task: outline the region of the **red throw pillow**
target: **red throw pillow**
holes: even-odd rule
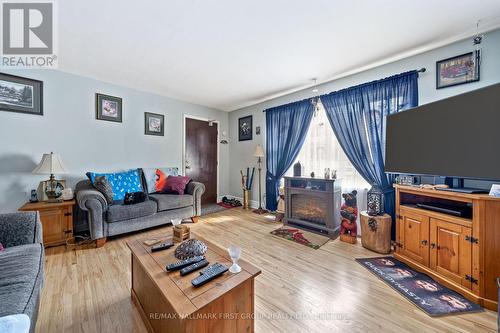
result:
[[[185,189],[187,185],[191,180],[189,177],[181,176],[168,176],[166,183],[166,186],[163,188],[162,193],[180,194],[180,195],[184,194]]]
[[[167,181],[167,177],[161,170],[157,169],[156,171],[155,188],[156,192],[162,192],[163,190],[166,186]]]

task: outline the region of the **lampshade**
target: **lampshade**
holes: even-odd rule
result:
[[[263,157],[265,156],[262,146],[259,144],[258,144],[255,149],[254,156],[257,157]]]
[[[39,164],[35,168],[31,173],[38,174],[62,174],[67,172],[62,162],[62,160],[59,154],[55,154],[51,152],[50,154],[43,154],[42,158]]]

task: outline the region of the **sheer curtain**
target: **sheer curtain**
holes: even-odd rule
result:
[[[330,168],[330,170],[337,170],[337,178],[342,179],[342,193],[349,192],[355,189],[358,191],[358,211],[366,210],[366,195],[370,186],[356,170],[345,154],[334,133],[330,125],[325,111],[320,101],[317,106],[303,145],[296,159],[293,164],[299,160],[303,167],[303,175],[308,176],[314,171],[316,177],[323,178],[325,168]],[[286,173],[287,176],[293,176],[293,166]],[[358,215],[358,234],[361,234],[360,220]]]

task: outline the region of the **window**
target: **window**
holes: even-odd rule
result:
[[[356,170],[351,163],[345,154],[336,137],[327,118],[323,105],[319,102],[316,109],[315,115],[312,120],[303,146],[295,162],[300,161],[303,167],[303,175],[309,176],[311,172],[315,173],[317,177],[323,177],[325,168],[328,168],[337,170],[337,178],[342,178],[342,187],[346,189],[359,189],[370,188],[370,186]],[[285,174],[289,176],[293,175],[293,167]]]

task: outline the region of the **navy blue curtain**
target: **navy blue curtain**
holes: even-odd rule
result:
[[[271,211],[276,211],[279,192],[279,184],[282,177],[291,166],[297,157],[303,144],[312,119],[314,108],[312,101],[308,99],[276,107],[265,110],[266,114],[266,164],[267,168],[266,179],[266,208]]]
[[[384,170],[386,126],[386,116],[393,114],[412,107],[418,106],[418,71],[409,72],[327,94],[320,97],[327,114],[329,121],[338,140],[350,161],[363,178],[372,184],[376,184],[381,187],[385,195],[385,211],[394,218],[395,199],[392,185],[394,176],[385,174]]]

